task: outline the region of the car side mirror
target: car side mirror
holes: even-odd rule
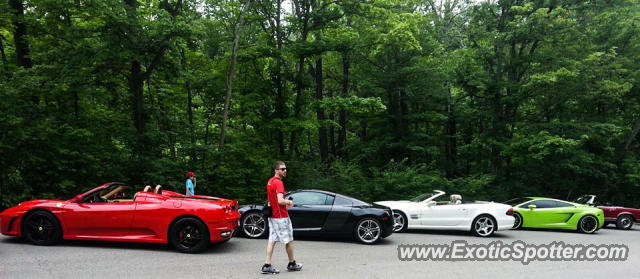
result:
[[[534,210],[536,207],[537,206],[532,204],[527,207],[531,210]]]
[[[429,201],[425,204],[430,207],[431,206],[433,206],[437,204],[437,202],[435,201]]]

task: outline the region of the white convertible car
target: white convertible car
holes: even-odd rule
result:
[[[512,229],[514,223],[513,210],[510,205],[491,202],[474,201],[470,202],[462,201],[462,196],[455,194],[450,196],[450,200],[443,200],[445,197],[445,192],[439,190],[435,190],[431,193],[423,194],[407,201],[384,201],[374,202],[377,204],[389,207],[393,210],[394,226],[394,232],[399,232],[409,229],[428,229],[469,230],[477,236],[486,237],[491,235],[498,230]]]

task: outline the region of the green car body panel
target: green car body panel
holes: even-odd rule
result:
[[[574,203],[566,201],[555,199],[539,197],[528,197],[519,199],[523,202],[516,204],[512,204],[514,211],[522,216],[522,227],[529,228],[563,229],[572,230],[577,230],[581,219],[585,216],[593,216],[598,220],[597,228],[587,233],[593,232],[603,227],[604,223],[604,215],[603,210],[596,207]],[[529,208],[530,204],[555,204],[555,206]],[[517,198],[515,201],[518,202]]]

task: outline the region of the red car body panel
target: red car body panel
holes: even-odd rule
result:
[[[57,200],[37,200],[24,202],[17,206],[7,209],[0,214],[0,232],[5,235],[22,236],[21,227],[21,222],[26,213],[35,210],[46,210],[54,214],[60,222],[63,234],[63,239],[76,239],[114,241],[124,241],[158,243],[168,243],[168,234],[170,226],[177,218],[184,216],[190,216],[198,218],[206,224],[212,243],[224,241],[232,237],[232,232],[227,238],[223,237],[220,233],[232,231],[239,225],[238,201],[206,196],[194,196],[190,197],[170,191],[163,191],[159,194],[151,192],[137,192],[134,201],[128,202],[100,203],[90,203],[78,202],[81,197],[101,190],[115,183],[107,183],[67,201]]]
[[[595,206],[603,210],[606,223],[607,222],[616,222],[620,216],[625,215],[629,215],[633,217],[633,222],[640,222],[640,209],[624,207],[619,206],[605,205],[598,199],[596,195],[583,195],[576,200],[577,203],[580,203]]]
[[[605,221],[610,222],[614,222],[622,215],[628,214],[629,215],[633,216],[635,222],[640,222],[640,209],[629,208],[616,206],[607,206],[599,205],[597,207],[603,210],[605,217]]]

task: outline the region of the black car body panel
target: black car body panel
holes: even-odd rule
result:
[[[295,235],[335,236],[352,237],[358,222],[364,218],[371,217],[378,221],[381,225],[381,238],[388,237],[393,231],[393,221],[391,209],[383,206],[369,204],[353,198],[339,194],[320,190],[299,190],[286,193],[285,198],[294,200],[294,207],[288,209],[289,214]],[[262,215],[262,210],[265,204],[240,205],[239,211],[242,216],[239,230],[243,231],[243,225],[244,217],[252,213]],[[269,235],[265,233],[257,237],[264,237]],[[248,236],[249,234],[243,233]]]

